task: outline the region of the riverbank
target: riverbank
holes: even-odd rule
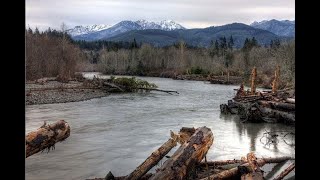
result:
[[[26,105],[47,104],[59,103],[74,102],[82,101],[107,96],[109,93],[100,89],[91,89],[85,88],[83,82],[75,81],[69,81],[68,83],[64,83],[56,81],[49,81],[40,83],[32,82],[27,82],[25,86],[26,99]]]

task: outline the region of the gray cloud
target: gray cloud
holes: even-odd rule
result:
[[[154,0],[66,0],[26,0],[26,24],[33,28],[37,27],[42,30],[50,27],[55,28],[59,28],[62,22],[66,23],[70,28],[76,25],[109,24],[112,25],[122,20],[133,20],[144,19],[152,21],[158,21],[166,19],[171,19],[188,28],[201,28],[211,26],[221,25],[234,22],[240,22],[248,24],[257,21],[268,19],[287,19],[291,20],[295,19],[295,4],[294,0],[214,0],[160,0],[162,1]]]

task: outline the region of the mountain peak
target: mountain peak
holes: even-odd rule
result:
[[[295,21],[285,20],[280,20],[273,19],[269,20],[264,20],[259,22],[255,21],[251,24],[249,25],[255,28],[266,30],[271,32],[277,35],[281,36],[294,37],[295,35]]]

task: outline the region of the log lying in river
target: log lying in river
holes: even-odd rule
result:
[[[295,163],[293,163],[290,165],[276,177],[274,180],[281,180],[282,179],[292,171],[295,167]]]
[[[48,150],[52,147],[54,147],[56,142],[62,141],[69,137],[70,135],[70,128],[69,124],[65,121],[64,120],[60,120],[52,124],[46,125],[46,123],[37,130],[29,133],[26,136],[26,158],[34,154],[47,148],[48,148]]]
[[[180,146],[178,150],[172,155],[150,179],[150,180],[165,179],[163,180],[170,179],[185,179],[194,168],[196,164],[200,162],[203,159],[213,142],[213,135],[210,129],[204,126],[205,127],[198,128],[194,134],[190,138],[187,142]]]
[[[239,169],[240,168],[236,167],[234,168],[220,172],[221,173],[214,174],[208,177],[199,180],[215,180],[226,179],[234,177],[238,175],[239,175]],[[256,161],[258,166],[261,167],[268,163],[280,163],[289,160],[293,159],[290,157],[279,157],[277,158],[258,158]],[[242,164],[242,167],[245,167],[250,170],[250,166],[251,167],[249,163],[246,163]]]
[[[155,151],[140,165],[131,173],[124,179],[129,180],[135,180],[139,179],[144,175],[154,166],[174,147],[176,146],[177,142],[179,142],[182,144],[186,141],[192,136],[196,129],[192,128],[187,128],[183,127],[180,131],[179,134],[174,134],[171,130],[171,138]]]
[[[293,111],[295,110],[295,104],[285,103],[279,102],[267,101],[262,100],[258,101],[258,104],[264,106],[264,107],[268,107],[274,109],[280,110]]]

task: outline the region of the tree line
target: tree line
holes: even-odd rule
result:
[[[59,31],[48,29],[42,32],[37,29],[33,31],[30,28],[26,30],[26,64],[27,80],[31,79],[35,79],[47,76],[59,76],[67,78],[73,75],[75,71],[101,71],[107,74],[116,74],[139,75],[158,76],[171,77],[178,74],[186,74],[223,75],[227,74],[238,76],[248,77],[253,66],[257,67],[260,77],[260,81],[268,86],[269,82],[273,75],[274,69],[276,65],[280,65],[282,74],[284,79],[291,84],[294,84],[295,68],[295,44],[294,40],[290,42],[283,43],[278,40],[272,40],[269,46],[261,46],[254,37],[245,40],[242,48],[238,49],[234,48],[234,43],[235,39],[231,36],[227,37],[222,37],[212,40],[210,47],[206,48],[200,47],[193,47],[182,41],[176,43],[162,48],[153,46],[148,44],[139,43],[134,39],[130,42],[113,42],[104,40],[87,42],[88,41],[75,41],[67,34],[65,30]]]

